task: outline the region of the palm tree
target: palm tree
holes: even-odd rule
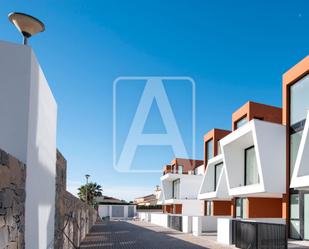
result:
[[[91,205],[95,205],[95,198],[98,197],[102,196],[102,191],[103,193],[102,187],[96,183],[90,182],[90,183],[83,185],[79,188],[78,189],[78,195],[81,200]],[[87,202],[86,199],[86,194],[87,196]]]

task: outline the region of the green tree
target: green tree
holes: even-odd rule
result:
[[[86,202],[86,194],[87,196],[87,203],[91,205],[95,205],[95,198],[98,197],[102,196],[102,191],[103,193],[102,187],[96,183],[90,182],[90,183],[83,185],[77,190],[79,191],[78,194],[79,198],[83,201]]]

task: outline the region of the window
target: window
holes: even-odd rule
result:
[[[194,170],[194,175],[198,175],[198,168],[197,166]]]
[[[220,164],[216,164],[214,167],[214,191],[216,191],[218,182],[219,182],[219,178],[221,174],[223,167],[223,163],[219,163]]]
[[[177,173],[176,166],[177,165],[173,165],[172,167],[173,169],[173,173],[176,174]]]
[[[207,216],[211,216],[212,214],[212,202],[210,201],[206,201],[205,204],[205,215]]]
[[[247,123],[247,117],[246,116],[242,118],[235,122],[235,128],[237,129],[241,127],[242,126]]]
[[[180,165],[178,167],[178,174],[183,174],[183,167],[184,166]]]
[[[213,139],[210,140],[206,142],[206,149],[207,161],[213,157]]]
[[[236,218],[247,218],[247,199],[241,198],[236,198],[235,203],[236,201]]]
[[[297,132],[294,130],[290,132],[290,172],[290,179],[292,176],[295,165],[297,155],[300,144],[301,139],[303,131],[302,130]]]
[[[308,96],[309,92],[309,74],[302,79],[296,83],[291,86],[290,91],[290,124],[292,125],[297,123],[305,119],[306,119],[307,113],[309,109],[309,100]]]
[[[291,194],[290,199],[290,234],[291,238],[298,239],[300,239],[300,223],[299,200],[299,195],[297,194]]]
[[[217,153],[218,155],[221,154],[221,150],[220,141],[217,141]]]
[[[307,112],[309,109],[309,97],[308,99],[309,91],[309,74],[290,87],[290,177],[292,176],[295,164],[296,156],[297,155],[304,126],[306,120]]]
[[[245,150],[245,174],[244,185],[250,185],[259,183],[259,177],[257,163],[256,158],[256,154],[254,146],[253,146],[246,149]]]
[[[180,199],[180,179],[176,179],[178,180],[174,180],[172,183],[173,187],[172,185],[172,193],[173,199]]]

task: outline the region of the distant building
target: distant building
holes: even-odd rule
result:
[[[156,186],[156,189],[155,189],[153,194],[148,195],[136,198],[136,199],[132,202],[138,206],[156,206],[158,204],[158,200],[161,193],[161,190],[159,186]]]
[[[113,197],[106,196],[102,195],[104,196],[98,197],[96,199],[96,203],[99,205],[106,205],[110,204],[115,205],[128,205],[129,203],[123,200],[118,199]]]

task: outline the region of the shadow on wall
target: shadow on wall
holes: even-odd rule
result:
[[[57,110],[56,103],[49,88],[43,73],[36,60],[34,53],[31,52],[31,63],[30,68],[31,72],[30,87],[30,102],[28,126],[27,172],[26,185],[27,196],[26,201],[26,226],[25,235],[26,247],[35,249],[48,248],[52,248],[54,236],[55,196],[56,156],[56,124]]]

